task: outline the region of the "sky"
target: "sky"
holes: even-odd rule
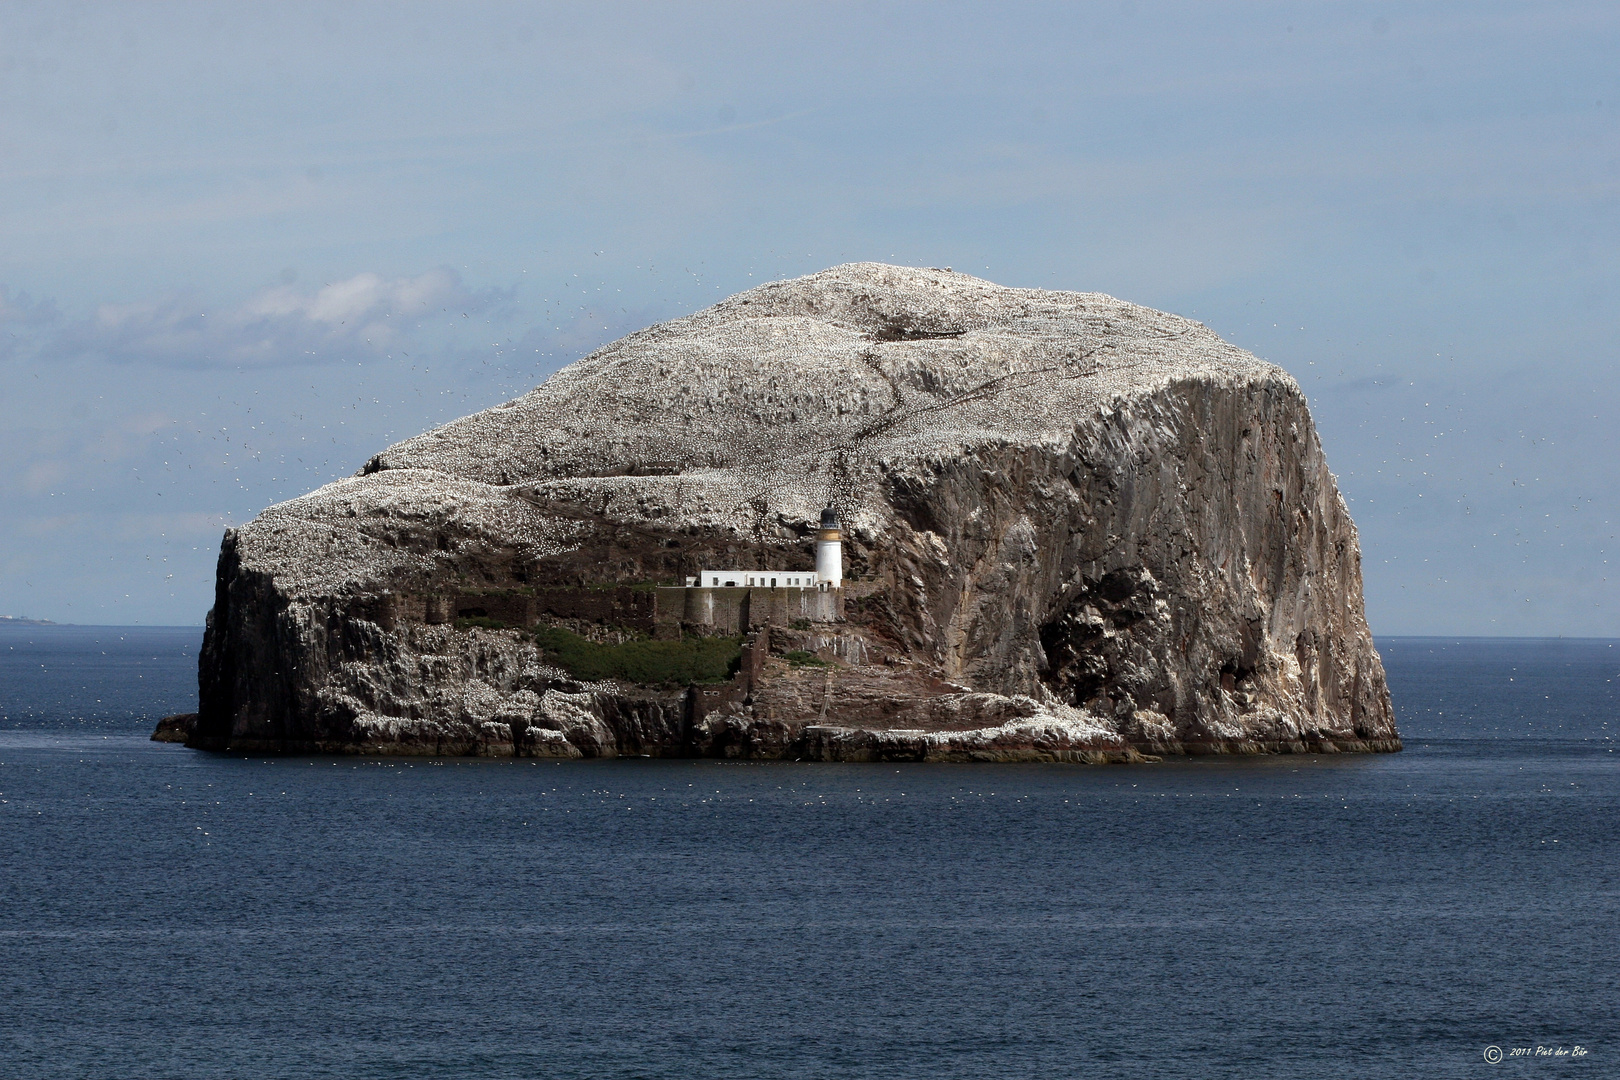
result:
[[[1005,285],[1095,291],[1194,318],[1299,379],[1361,536],[1369,620],[1375,635],[1620,636],[1617,317],[1620,309],[1620,8],[1605,3],[605,4],[32,4],[13,1],[0,14],[0,613],[80,623],[199,625],[211,603],[220,535],[268,506],[349,474],[389,443],[520,394],[600,344],[760,283],[858,259],[955,268]]]

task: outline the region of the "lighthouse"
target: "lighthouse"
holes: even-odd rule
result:
[[[821,521],[816,540],[816,576],[819,587],[825,589],[840,589],[842,585],[842,563],[841,536],[837,511],[829,505],[821,514]]]
[[[836,510],[830,506],[822,510],[820,525],[816,535],[815,569],[814,574],[807,570],[720,570],[702,569],[698,575],[688,577],[685,582],[686,588],[727,588],[810,589],[825,590],[842,588],[842,563],[841,534]]]

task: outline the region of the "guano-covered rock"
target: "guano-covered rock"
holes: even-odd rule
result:
[[[200,665],[201,706],[188,745],[214,749],[555,756],[698,755],[856,760],[1137,760],[1146,755],[1400,749],[1384,674],[1364,619],[1358,538],[1295,380],[1193,322],[1095,294],[1005,288],[952,271],[855,264],[753,289],[696,314],[629,335],[564,368],[531,393],[383,450],[356,475],[269,510],[225,536]],[[681,586],[705,567],[813,569],[816,527],[829,504],[843,522],[844,588],[812,608],[767,591],[721,596],[726,615],[696,618]]]

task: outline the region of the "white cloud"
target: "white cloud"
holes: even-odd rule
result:
[[[40,331],[36,352],[49,359],[93,358],[117,362],[140,362],[179,366],[262,366],[327,362],[358,353],[380,353],[396,345],[414,324],[430,314],[484,311],[504,297],[499,291],[470,292],[453,270],[442,267],[414,277],[388,279],[370,271],[308,291],[290,284],[267,289],[232,308],[207,310],[197,298],[184,295],[128,304],[102,304],[89,319],[75,322],[62,319],[51,308],[49,319],[27,319]],[[0,297],[0,318],[14,311],[29,316],[40,307]]]
[[[242,309],[244,317],[267,319],[298,317],[329,326],[352,325],[390,329],[377,323],[377,319],[397,315],[407,317],[426,314],[436,307],[462,302],[468,298],[457,276],[449,269],[436,269],[417,277],[387,280],[374,273],[363,273],[346,280],[328,284],[313,294],[301,292],[291,285],[270,289],[253,298]]]

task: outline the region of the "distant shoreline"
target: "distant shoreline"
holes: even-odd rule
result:
[[[10,616],[0,616],[0,628],[9,627],[80,629],[103,630],[123,629],[156,630],[194,630],[200,632],[206,628],[201,624],[87,624],[61,623],[49,620],[28,619]]]

